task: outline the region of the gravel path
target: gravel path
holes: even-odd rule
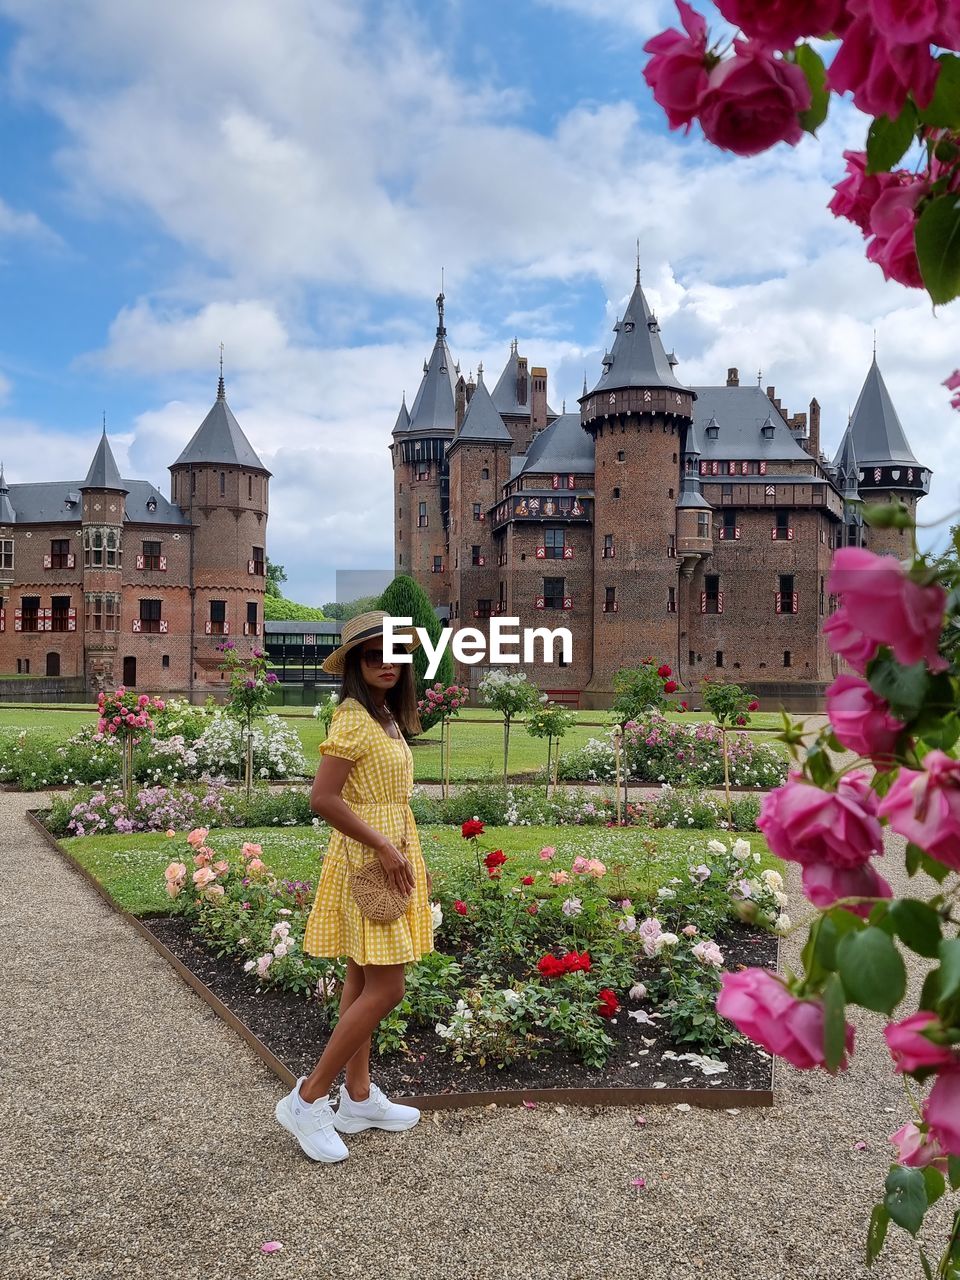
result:
[[[0,899],[2,1095],[7,1115],[0,1131],[0,1273],[8,1280],[122,1278],[153,1280],[237,1280],[266,1275],[323,1280],[389,1275],[392,1280],[610,1280],[618,1276],[727,1280],[913,1278],[920,1270],[895,1231],[883,1265],[870,1274],[859,1264],[869,1205],[889,1163],[887,1135],[904,1117],[903,1100],[887,1068],[878,1019],[863,1020],[854,1066],[842,1079],[781,1069],[777,1107],[736,1114],[646,1107],[647,1126],[635,1128],[633,1110],[538,1107],[429,1114],[408,1134],[369,1133],[350,1140],[351,1156],[341,1167],[313,1166],[275,1122],[271,1110],[283,1090],[244,1045],[27,825],[21,815],[43,797],[0,794],[0,821],[6,852]],[[261,1242],[277,1239],[286,1247],[271,1258],[259,1254]],[[639,1174],[648,1184],[639,1194],[627,1184]]]

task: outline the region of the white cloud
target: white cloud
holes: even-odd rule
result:
[[[15,210],[0,196],[0,238],[17,238],[33,240],[50,247],[61,245],[60,237],[48,227],[44,223],[39,217],[30,211],[24,212]]]
[[[0,405],[2,405],[8,400],[12,387],[12,381],[0,371]]]

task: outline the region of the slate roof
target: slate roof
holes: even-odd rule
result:
[[[494,404],[490,393],[483,381],[482,370],[478,374],[478,380],[462,423],[453,441],[479,441],[512,444],[513,440]]]
[[[756,386],[694,387],[697,398],[694,405],[694,423],[703,459],[797,461],[813,462],[812,457],[802,449],[785,421],[762,389]],[[711,419],[715,419],[720,430],[714,440],[706,431]],[[774,429],[772,438],[763,436],[762,428],[769,419]]]
[[[438,332],[434,347],[425,366],[422,380],[409,414],[409,420],[406,433],[453,435],[456,420],[455,403],[454,363],[443,333]]]
[[[673,363],[664,350],[658,322],[649,307],[641,286],[638,272],[638,279],[623,317],[614,327],[616,337],[611,352],[604,356],[604,372],[591,393],[633,387],[687,390],[674,375]]]
[[[392,434],[395,436],[403,433],[408,429],[410,421],[410,415],[405,402],[405,392],[402,401],[402,402]]]
[[[532,388],[530,386],[530,375],[528,369],[528,395],[526,403],[520,403],[518,396],[519,355],[515,343],[511,345],[510,355],[492,393],[492,400],[498,412],[503,416],[519,416],[529,418],[531,411]],[[548,419],[557,416],[548,404],[546,411]]]
[[[2,464],[0,464],[0,524],[5,524],[9,525],[14,523],[16,519],[16,515],[9,498],[9,488],[6,482]]]
[[[224,381],[221,376],[216,401],[196,432],[172,466],[210,464],[236,466],[256,470],[270,474],[250,444],[226,401]]]
[[[858,490],[859,470],[859,465],[853,440],[851,424],[848,424],[833,464],[838,486],[842,492],[856,494]]]
[[[80,488],[115,490],[126,492],[106,434],[104,429],[86,477]]]
[[[581,417],[579,413],[567,413],[560,416],[533,439],[518,473],[593,473],[595,464],[595,449],[593,439],[581,426]]]
[[[80,522],[82,513],[81,489],[87,483],[79,481],[51,481],[15,484],[9,485],[9,500],[14,510],[16,524]],[[179,508],[164,497],[152,483],[142,480],[120,480],[118,488],[126,492],[124,523],[189,526],[189,522]],[[148,502],[156,503],[153,511],[148,506]]]
[[[850,433],[860,467],[866,467],[892,462],[900,462],[915,466],[920,465],[912,452],[874,355],[872,363],[851,418]]]

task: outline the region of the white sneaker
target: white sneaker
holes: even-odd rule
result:
[[[334,1113],[327,1097],[318,1099],[312,1104],[305,1103],[299,1093],[300,1087],[306,1077],[300,1077],[294,1089],[277,1103],[275,1115],[279,1124],[294,1136],[307,1156],[312,1160],[330,1163],[342,1161],[349,1153],[347,1148],[334,1129]]]
[[[391,1131],[402,1131],[413,1127],[420,1119],[420,1111],[413,1107],[391,1102],[375,1084],[371,1084],[369,1098],[361,1102],[354,1101],[350,1096],[344,1083],[340,1090],[340,1103],[334,1118],[335,1127],[341,1133],[354,1134],[370,1128],[378,1128]]]

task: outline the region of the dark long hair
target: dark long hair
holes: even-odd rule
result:
[[[393,688],[386,690],[385,703],[392,713],[402,734],[406,737],[414,737],[423,731],[418,713],[413,663],[400,663],[399,667],[400,675]],[[360,653],[361,645],[355,645],[345,656],[341,693],[341,701],[349,697],[356,699],[378,723],[384,724],[387,718],[380,713],[372,699],[369,688],[362,676]]]

